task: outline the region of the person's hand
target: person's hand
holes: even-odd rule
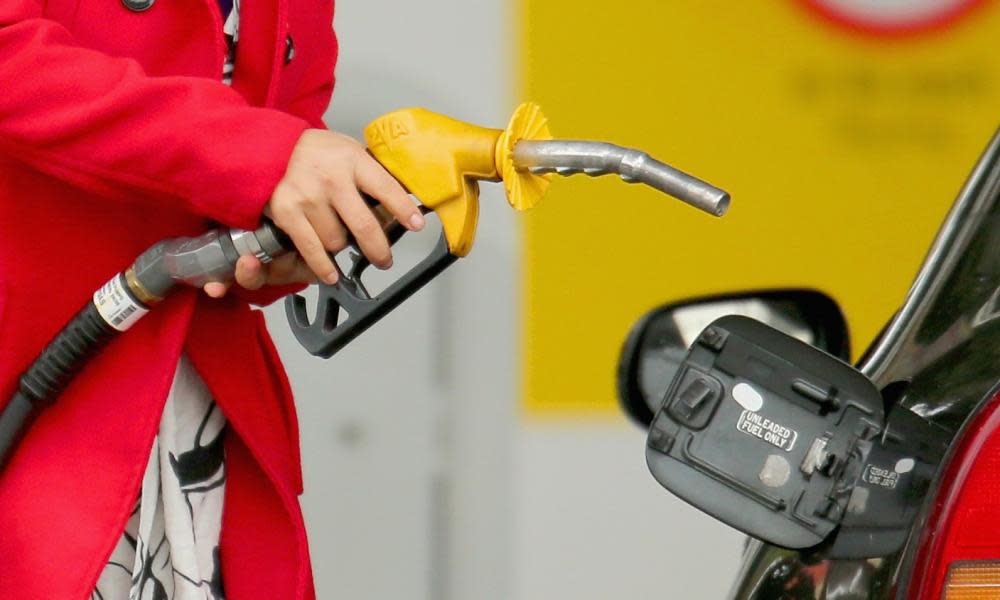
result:
[[[257,290],[266,285],[282,285],[298,283],[314,283],[318,280],[315,275],[297,253],[290,253],[277,258],[266,265],[254,256],[241,256],[237,262],[235,270],[235,283],[248,290]],[[222,298],[231,286],[231,282],[209,282],[202,287],[208,295],[214,298]]]
[[[348,230],[352,234],[359,248],[372,264],[383,269],[392,265],[390,246],[382,227],[370,208],[361,197],[360,190],[374,198],[408,230],[421,230],[424,225],[424,217],[400,184],[354,139],[338,133],[312,129],[302,135],[293,151],[284,177],[277,185],[264,211],[292,240],[302,258],[316,276],[325,283],[334,283],[338,276],[328,252],[336,252],[347,246]]]
[[[390,268],[392,261],[390,246],[379,220],[362,198],[362,191],[377,200],[385,210],[410,231],[423,229],[425,221],[418,207],[401,186],[356,140],[338,133],[317,129],[304,131],[294,148],[284,175],[275,188],[263,212],[289,236],[297,249],[300,260],[289,258],[266,265],[243,257],[237,265],[236,282],[253,290],[262,285],[320,280],[331,284],[337,282],[338,274],[328,253],[336,253],[347,246],[349,231],[359,248],[372,264],[380,268]],[[228,288],[225,284],[210,283],[205,286],[206,294],[220,298]]]

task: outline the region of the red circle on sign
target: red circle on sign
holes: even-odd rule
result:
[[[987,0],[957,0],[936,2],[941,6],[930,6],[931,2],[925,2],[925,6],[917,10],[912,9],[916,3],[903,3],[896,14],[883,10],[883,14],[877,15],[875,10],[866,11],[859,1],[829,0],[797,0],[798,3],[806,7],[811,13],[820,15],[826,20],[854,32],[883,37],[895,37],[944,29],[960,18],[967,15],[980,5],[985,4]]]

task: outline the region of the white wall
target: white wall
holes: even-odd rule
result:
[[[614,423],[563,422],[526,424],[519,427],[516,446],[515,507],[515,582],[513,598],[520,600],[591,600],[632,599],[696,600],[724,598],[736,575],[745,537],[666,492],[650,475],[645,464],[645,436],[635,425],[622,421]]]

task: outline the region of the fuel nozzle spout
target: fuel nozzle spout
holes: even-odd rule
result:
[[[591,176],[617,174],[628,183],[642,183],[714,216],[722,216],[728,208],[731,197],[727,192],[655,159],[645,152],[605,142],[584,140],[553,139],[548,127],[548,122],[538,106],[532,103],[525,103],[518,107],[497,143],[496,161],[511,205],[520,210],[531,207],[543,197],[552,175],[567,176],[581,173]]]
[[[617,174],[628,183],[642,183],[669,195],[714,216],[722,216],[728,208],[731,196],[725,191],[653,158],[645,152],[604,142],[576,140],[521,140],[515,144],[512,158],[515,169],[538,175],[554,173],[563,177],[580,173],[591,176]]]

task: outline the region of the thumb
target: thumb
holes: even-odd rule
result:
[[[219,282],[208,282],[203,287],[203,289],[207,295],[213,298],[222,298],[227,293],[228,289],[231,284]]]
[[[267,283],[268,275],[268,268],[258,259],[252,256],[242,256],[237,262],[235,272],[235,278],[237,283],[242,287],[246,289],[253,290],[259,289]]]

